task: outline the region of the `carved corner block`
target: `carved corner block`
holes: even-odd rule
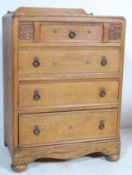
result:
[[[33,40],[34,38],[34,24],[32,23],[20,23],[19,26],[19,39],[22,40]]]
[[[122,25],[120,24],[110,24],[109,27],[109,40],[112,41],[110,40],[115,41],[120,41],[121,39],[122,29]]]

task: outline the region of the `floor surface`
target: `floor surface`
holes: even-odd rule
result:
[[[104,157],[84,157],[68,161],[64,161],[54,162],[56,161],[48,162],[43,162],[29,164],[27,170],[24,172],[19,174],[24,175],[132,175],[132,129],[122,129],[121,132],[121,142],[122,140],[121,149],[121,157],[119,161],[117,162],[110,162],[106,161]],[[9,154],[8,149],[3,146],[3,134],[4,133],[0,132],[0,143],[0,175],[7,175],[12,174],[10,175],[16,174],[10,169],[11,159]]]

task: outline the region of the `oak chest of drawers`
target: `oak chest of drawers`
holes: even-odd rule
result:
[[[125,21],[124,17],[101,17],[88,14],[84,11],[79,9],[56,9],[34,8],[20,8],[13,12],[9,12],[3,18],[3,42],[4,84],[4,113],[5,143],[8,147],[12,156],[12,168],[16,171],[21,171],[25,169],[27,164],[37,159],[44,158],[70,159],[96,152],[100,152],[104,154],[108,160],[118,160],[120,152],[120,119],[121,103],[124,45]]]

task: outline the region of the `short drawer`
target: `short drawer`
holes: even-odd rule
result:
[[[116,137],[117,131],[116,133],[117,117],[117,112],[112,110],[113,111],[106,111],[100,110],[102,111],[80,111],[70,112],[48,113],[42,114],[20,115],[19,118],[19,143],[21,147],[24,146],[47,144],[48,144],[60,142],[66,143],[64,142],[82,141],[98,139],[104,139],[108,137],[110,140],[110,137]]]
[[[39,36],[38,40],[41,42],[75,42],[79,41],[84,42],[102,42],[103,32],[103,24],[99,23],[89,23],[85,24],[75,23],[46,23],[43,22],[39,23]]]
[[[62,82],[37,83],[32,83],[28,84],[24,83],[19,85],[19,109],[23,108],[27,109],[36,107],[44,109],[42,110],[48,109],[55,108],[56,110],[62,107],[64,108],[67,107],[73,106],[77,107],[82,106],[98,106],[107,104],[107,105],[115,103],[117,104],[118,98],[118,81],[111,81],[107,80],[101,81],[93,81],[92,79],[92,81]]]
[[[78,47],[79,48],[76,47],[72,48],[57,48],[29,49],[25,49],[27,50],[21,49],[19,51],[19,75],[22,76],[30,76],[37,75],[41,76],[49,74],[69,74],[88,73],[110,73],[114,72],[119,73],[120,59],[120,49],[118,48],[110,48],[112,47],[104,48],[90,48],[86,47],[82,48]]]

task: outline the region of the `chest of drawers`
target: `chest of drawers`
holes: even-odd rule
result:
[[[79,9],[57,9],[35,8],[20,8],[13,12],[9,12],[3,18],[3,46],[4,80],[4,122],[5,144],[9,149],[12,156],[12,167],[14,171],[23,171],[27,164],[37,159],[44,158],[70,159],[97,152],[104,154],[108,160],[118,160],[120,152],[120,122],[121,102],[124,47],[125,21],[124,17],[101,17],[88,14],[84,11]]]

